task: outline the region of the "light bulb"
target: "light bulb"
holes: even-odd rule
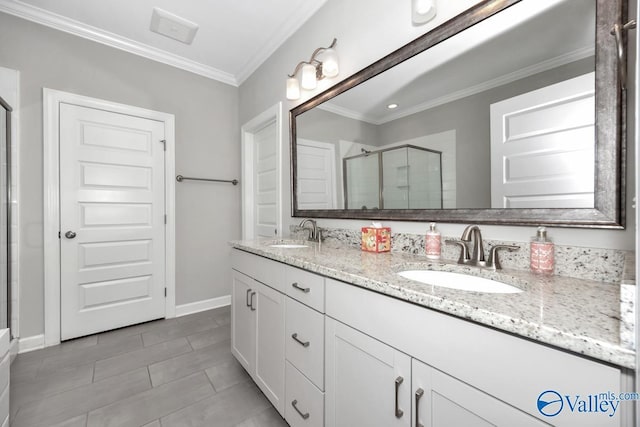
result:
[[[412,21],[416,24],[423,24],[429,21],[435,17],[436,13],[436,7],[435,0],[412,0]]]
[[[311,64],[305,64],[302,66],[301,77],[301,85],[303,89],[310,90],[315,89],[317,85],[316,76],[316,67]]]
[[[328,48],[323,51],[322,72],[324,76],[331,78],[337,76],[339,73],[339,69],[338,56],[336,51],[332,48]]]
[[[290,77],[287,79],[286,86],[286,98],[289,100],[296,100],[300,98],[300,86],[298,80],[294,77]]]

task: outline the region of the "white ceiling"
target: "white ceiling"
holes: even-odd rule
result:
[[[130,0],[0,0],[0,11],[12,14],[184,69],[233,85],[239,85],[248,77],[290,36],[327,1],[320,0]],[[191,46],[150,31],[150,20],[155,6],[198,24],[199,29]]]

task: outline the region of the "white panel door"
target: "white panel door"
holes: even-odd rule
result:
[[[594,73],[589,73],[572,79],[502,101],[491,105],[491,155],[492,169],[491,188],[492,208],[590,208],[594,206],[595,107],[594,92],[595,88]]]
[[[255,237],[274,237],[277,233],[277,218],[278,214],[277,209],[277,176],[278,172],[277,163],[277,159],[276,122],[274,121],[269,124],[254,134],[254,192],[254,229]]]
[[[336,197],[335,146],[332,144],[314,141],[297,139],[297,176],[298,192],[297,197],[298,209],[332,209],[336,207]]]
[[[327,427],[350,427],[357,426],[378,427],[409,426],[411,421],[411,361],[410,356],[326,316],[326,336],[325,421]]]
[[[164,159],[164,126],[162,122],[106,111],[66,104],[60,104],[60,151],[61,339],[68,339],[164,317],[165,308]]]

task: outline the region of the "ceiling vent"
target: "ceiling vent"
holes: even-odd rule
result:
[[[154,8],[152,16],[150,29],[154,32],[176,40],[186,44],[191,44],[199,27],[196,23],[183,18],[166,11],[158,8]]]

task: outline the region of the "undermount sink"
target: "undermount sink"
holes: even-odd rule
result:
[[[523,291],[516,287],[497,281],[480,277],[457,273],[443,271],[423,270],[407,270],[396,273],[407,279],[420,282],[425,284],[459,290],[484,293],[519,293]]]

